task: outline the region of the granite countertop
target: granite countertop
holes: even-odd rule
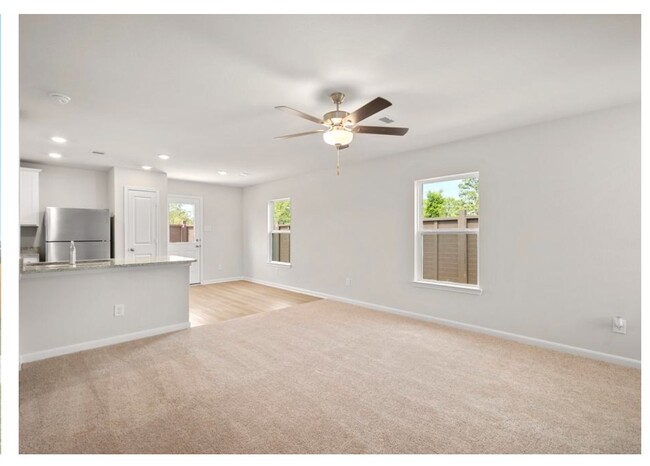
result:
[[[20,271],[21,275],[30,275],[34,274],[93,270],[136,267],[170,264],[188,264],[197,260],[192,258],[177,256],[161,256],[150,258],[118,259],[84,260],[77,261],[75,265],[71,265],[67,262],[44,262],[29,264],[24,264],[22,270]]]

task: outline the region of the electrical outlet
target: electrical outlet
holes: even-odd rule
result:
[[[347,287],[351,286],[351,280],[349,277],[345,279],[345,284]]]
[[[114,307],[114,317],[124,316],[125,312],[125,305],[123,304],[115,304]]]
[[[616,316],[612,318],[612,332],[616,333],[625,334],[626,334],[627,326],[627,320],[619,316]]]
[[[218,270],[222,270],[222,264],[218,264]]]

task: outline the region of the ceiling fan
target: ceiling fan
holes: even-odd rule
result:
[[[380,96],[351,113],[339,109],[346,95],[341,92],[333,92],[330,97],[336,106],[336,110],[325,113],[321,119],[286,106],[276,106],[275,109],[286,111],[300,117],[321,125],[326,128],[317,130],[275,137],[275,139],[287,139],[312,134],[322,133],[324,141],[328,144],[336,146],[337,150],[349,147],[355,133],[403,136],[408,132],[408,128],[373,126],[363,126],[358,123],[393,104]]]

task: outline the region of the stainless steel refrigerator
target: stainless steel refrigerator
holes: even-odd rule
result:
[[[110,258],[110,214],[108,209],[90,209],[68,208],[46,207],[44,218],[44,247],[45,253],[44,257],[46,262],[68,261],[70,257],[70,242],[74,241],[77,260],[106,259]]]

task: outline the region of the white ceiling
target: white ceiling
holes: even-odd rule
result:
[[[317,129],[317,125],[273,108],[284,104],[317,116],[333,109],[327,94],[339,89],[349,96],[342,108],[351,111],[380,95],[394,105],[363,122],[368,125],[384,125],[377,118],[390,115],[397,125],[411,128],[405,137],[359,134],[342,156],[343,165],[451,141],[640,100],[640,16],[444,15],[322,16],[279,15],[127,16],[113,15],[21,16],[20,27],[20,55],[21,159],[83,167],[139,167],[146,163],[174,178],[243,186],[335,166],[335,152],[318,134],[290,140],[273,140],[274,136]],[[65,93],[73,100],[63,107],[47,97],[53,91]],[[57,145],[48,139],[56,134],[68,138],[68,144]],[[46,154],[55,150],[65,156],[56,163]],[[163,152],[173,157],[163,162],[154,156]],[[104,156],[90,155],[91,150],[107,152]],[[239,176],[241,170],[251,173],[247,179]],[[217,174],[218,169],[230,172],[226,177]]]

